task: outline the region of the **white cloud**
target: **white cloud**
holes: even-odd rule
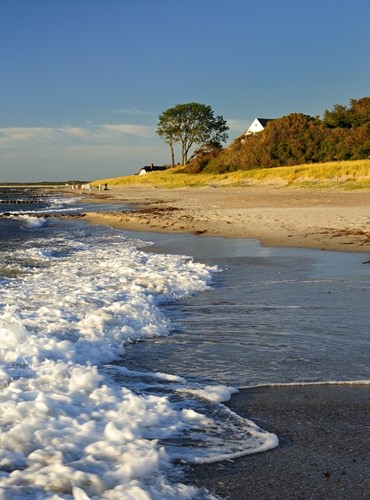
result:
[[[0,147],[5,147],[7,148],[29,143],[36,144],[41,142],[45,145],[54,145],[61,142],[64,143],[80,141],[84,142],[87,141],[98,144],[121,142],[122,144],[124,134],[132,138],[135,137],[144,140],[155,137],[153,127],[126,123],[115,124],[89,125],[85,127],[71,126],[53,128],[49,127],[10,127],[0,128]]]
[[[89,137],[88,129],[79,127],[64,127],[57,130],[60,132],[67,135],[68,136],[85,139]]]
[[[135,108],[122,108],[114,110],[112,112],[125,114],[129,115],[134,116],[152,115],[153,113],[145,111],[142,111]]]
[[[6,127],[0,128],[0,177],[2,182],[52,180],[75,178],[88,179],[127,175],[137,172],[142,165],[153,163],[163,164],[168,160],[168,148],[155,132],[153,127],[128,123],[116,123],[100,124],[86,123],[82,126],[75,126],[71,125],[55,127]]]
[[[126,124],[107,124],[102,126],[103,129],[110,130],[120,134],[125,134],[142,137],[149,137],[153,135],[152,127],[142,125]]]
[[[40,140],[51,139],[53,136],[55,131],[53,128],[37,127],[9,127],[5,128],[0,128],[0,144],[7,145],[17,142],[28,142]]]

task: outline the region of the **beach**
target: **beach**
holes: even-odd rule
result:
[[[370,488],[368,474],[370,465],[369,436],[370,389],[367,383],[349,384],[321,384],[247,388],[232,396],[228,406],[239,415],[252,419],[265,430],[278,434],[280,444],[276,449],[263,453],[218,463],[186,467],[186,481],[222,497],[232,499],[345,499],[370,498]],[[221,236],[227,238],[251,238],[259,240],[266,246],[298,247],[349,252],[362,252],[363,263],[369,262],[370,222],[370,193],[366,191],[348,192],[333,190],[327,191],[269,187],[233,188],[210,187],[167,190],[153,187],[110,187],[108,191],[99,194],[97,200],[126,201],[132,210],[127,213],[89,213],[84,216],[89,222],[137,231],[188,233],[205,236]]]
[[[11,214],[6,202],[1,220],[1,301],[4,306],[0,320],[3,348],[1,491],[4,497],[43,497],[53,491],[62,498],[138,498],[138,492],[148,498],[209,498],[250,499],[368,499],[370,378],[369,360],[369,257],[368,241],[369,201],[367,192],[312,191],[275,187],[220,188],[215,187],[168,190],[151,187],[113,188],[101,192],[51,191],[41,205],[14,206]],[[115,232],[110,226],[128,230]]]
[[[200,487],[207,488],[224,498],[239,500],[256,499],[346,499],[350,500],[370,498],[369,471],[370,461],[369,438],[369,409],[370,405],[369,386],[363,385],[324,385],[272,387],[260,387],[243,390],[233,396],[230,406],[234,411],[247,418],[253,415],[254,421],[260,426],[277,434],[279,438],[279,447],[268,452],[216,464],[189,467],[188,476],[190,481]]]
[[[88,213],[84,216],[91,222],[139,231],[176,232],[232,238],[254,238],[259,240],[266,246],[302,247],[329,250],[368,252],[370,248],[370,193],[364,190],[349,192],[338,190],[309,190],[301,188],[283,188],[272,186],[235,188],[225,187],[216,187],[169,189],[142,186],[120,187],[109,186],[108,191],[99,192],[93,191],[88,195],[101,201],[114,200],[127,202],[132,208],[130,212],[108,213]]]

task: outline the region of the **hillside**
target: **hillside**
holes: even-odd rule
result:
[[[294,113],[268,121],[264,129],[257,133],[241,136],[235,139],[231,145],[225,149],[211,150],[196,156],[186,167],[189,173],[197,173],[203,171],[219,173],[260,168],[271,168],[283,166],[294,166],[303,164],[336,161],[366,159],[370,157],[370,97],[365,97],[357,100],[351,100],[348,108],[342,105],[335,105],[333,110],[325,110],[322,119],[299,113]]]
[[[230,146],[222,149],[220,145],[209,144],[199,149],[197,154],[185,166],[172,168],[163,172],[152,172],[142,176],[134,176],[99,180],[98,183],[119,184],[145,184],[169,187],[216,185],[250,185],[258,183],[273,184],[278,186],[295,185],[310,187],[334,187],[350,189],[370,188],[370,96],[356,100],[351,98],[349,107],[337,104],[330,110],[325,110],[322,119],[298,113],[294,113],[268,121],[264,129],[257,133],[237,137]]]
[[[197,174],[186,173],[186,167],[177,167],[163,171],[149,173],[145,175],[137,175],[97,180],[92,184],[96,185],[106,182],[109,186],[128,185],[143,185],[170,188],[215,186],[213,187],[233,186],[272,185],[278,187],[291,186],[321,189],[327,188],[348,189],[370,189],[370,159],[364,160],[341,161],[272,168],[260,168],[221,173],[211,173],[204,171]]]

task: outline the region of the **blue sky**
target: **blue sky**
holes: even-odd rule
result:
[[[224,117],[230,126],[229,143],[247,128],[256,116],[272,118],[295,112],[318,115],[338,104],[348,105],[349,99],[370,96],[370,2],[366,0],[227,0],[0,0],[0,182],[84,179],[88,180],[134,174],[145,164],[161,164],[170,162],[169,149],[155,133],[159,114],[176,104],[194,101],[210,105],[216,114]]]

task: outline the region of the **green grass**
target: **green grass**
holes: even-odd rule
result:
[[[291,186],[311,188],[333,188],[353,190],[358,189],[370,189],[370,160],[364,160],[342,161],[274,168],[268,169],[257,169],[246,171],[238,171],[220,174],[207,174],[203,173],[193,174],[185,173],[183,167],[177,167],[164,171],[154,172],[143,175],[137,175],[97,180],[93,184],[107,183],[111,186],[137,185],[167,188],[199,187],[210,186],[237,186],[260,185]]]

